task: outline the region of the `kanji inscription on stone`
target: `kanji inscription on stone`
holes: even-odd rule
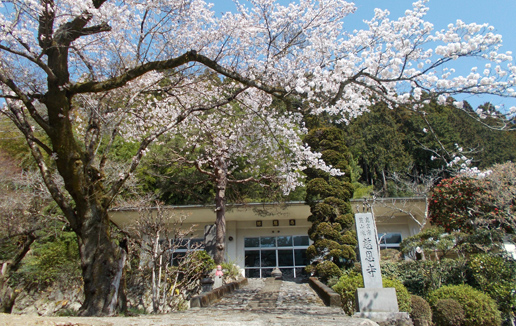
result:
[[[380,267],[380,261],[377,235],[375,222],[372,213],[358,213],[355,215],[356,227],[360,256],[362,273],[364,282],[364,288],[383,288]]]

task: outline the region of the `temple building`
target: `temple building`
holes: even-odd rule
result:
[[[309,264],[305,252],[311,242],[307,234],[311,223],[306,220],[310,214],[310,207],[303,202],[291,202],[282,204],[260,204],[228,205],[226,213],[226,261],[232,262],[239,266],[246,277],[269,277],[274,267],[279,267],[286,277],[299,277],[303,272],[305,266]],[[425,224],[427,208],[426,198],[382,198],[369,202],[358,200],[352,200],[352,208],[357,212],[368,210],[373,212],[376,222],[380,248],[399,248],[399,244],[404,238],[417,234]],[[187,216],[182,227],[187,228],[193,227],[193,231],[180,249],[176,250],[175,255],[181,254],[194,247],[204,248],[214,241],[214,223],[216,217],[213,206],[175,206],[177,207],[166,207],[178,216]],[[110,212],[111,221],[120,226],[126,225],[138,217],[138,211],[131,209],[119,209]]]

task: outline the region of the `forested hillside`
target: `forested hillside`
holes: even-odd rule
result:
[[[495,164],[516,160],[516,130],[498,130],[490,126],[490,119],[479,119],[474,111],[467,103],[464,111],[458,110],[451,105],[440,105],[432,101],[425,109],[425,115],[413,111],[405,107],[390,109],[383,103],[371,107],[369,113],[358,117],[347,124],[332,123],[343,130],[346,143],[354,160],[350,169],[355,188],[363,190],[355,192],[358,197],[374,192],[381,196],[411,196],[419,184],[430,183],[434,184],[443,178],[449,177],[452,172],[448,165],[457,157],[463,156],[471,160],[471,165],[483,170]],[[166,143],[155,147],[149,153],[137,174],[138,182],[141,191],[154,194],[167,204],[179,205],[190,204],[212,204],[214,196],[214,186],[207,181],[207,176],[199,173],[196,168],[183,163],[170,161],[170,149],[175,143],[170,138]],[[278,187],[273,184],[245,183],[228,186],[228,201],[234,203],[287,200],[304,200],[304,187],[299,188],[285,199]],[[233,172],[237,178],[247,178],[245,165],[240,164]],[[483,106],[488,109],[491,105],[487,103]]]
[[[391,110],[384,104],[379,104],[372,107],[370,113],[361,116],[342,127],[346,135],[347,144],[358,166],[360,174],[359,181],[365,185],[374,185],[375,190],[385,190],[384,195],[389,196],[404,195],[395,187],[387,187],[398,182],[423,182],[449,176],[450,172],[447,165],[456,157],[464,156],[472,160],[470,164],[484,170],[496,163],[516,160],[516,131],[503,131],[490,127],[490,118],[479,120],[471,107],[466,104],[464,111],[458,110],[450,105],[439,105],[432,101],[425,109],[426,114],[417,113],[404,107],[399,107]],[[489,108],[490,104],[486,103],[484,107]]]

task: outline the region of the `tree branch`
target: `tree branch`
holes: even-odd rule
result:
[[[43,149],[51,153],[50,149],[35,137],[32,128],[25,119],[22,111],[7,101],[7,105],[12,114],[10,117],[18,129],[21,131],[25,138],[32,154],[40,170],[42,178],[52,197],[66,216],[72,228],[76,228],[76,217],[73,209],[65,197],[62,193],[54,179],[51,171],[47,165],[38,145],[43,145]]]
[[[38,58],[36,58],[20,51],[15,50],[11,48],[6,47],[0,44],[0,49],[25,58],[39,66],[42,70],[44,70],[50,80],[55,80],[55,76],[52,70],[43,62]]]
[[[21,261],[25,256],[30,249],[31,244],[35,241],[37,237],[36,237],[34,233],[30,232],[32,233],[27,234],[27,237],[23,243],[22,247],[17,251],[13,258],[3,264],[8,264],[4,267],[2,267],[2,276],[6,276],[8,277],[10,273],[14,271],[18,268]]]
[[[213,60],[192,50],[178,57],[169,60],[157,61],[146,63],[132,69],[119,76],[100,82],[88,82],[72,85],[68,89],[72,94],[108,91],[123,86],[128,82],[137,78],[148,72],[169,69],[173,69],[190,62],[198,62],[227,77],[237,81],[249,87],[253,87],[275,96],[281,96],[287,93],[281,88],[276,88],[264,85],[258,82],[242,76],[223,67]]]
[[[8,78],[2,74],[0,74],[0,82],[4,83],[8,87],[16,94],[18,98],[25,106],[28,110],[33,119],[44,129],[49,135],[51,130],[48,124],[39,114],[34,106],[32,102],[24,92],[20,89],[18,87],[14,82],[14,81]]]

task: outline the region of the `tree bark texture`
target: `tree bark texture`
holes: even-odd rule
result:
[[[218,158],[216,161],[215,171],[216,181],[216,195],[215,199],[216,213],[216,239],[214,260],[216,264],[220,264],[224,262],[225,258],[225,246],[226,224],[225,216],[226,204],[226,190],[228,182],[228,170],[226,161],[222,158]]]
[[[109,228],[109,223],[107,211],[102,211],[85,219],[87,225],[77,233],[81,260],[82,273],[84,285],[85,300],[78,313],[83,316],[104,315],[110,315],[114,314],[117,300],[120,280],[119,276],[124,263],[125,257],[122,249],[112,241]],[[96,207],[92,207],[92,214],[96,211]]]

